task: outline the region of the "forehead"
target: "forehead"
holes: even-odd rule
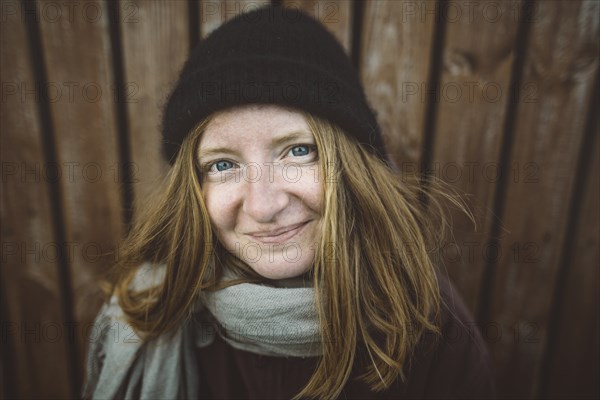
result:
[[[300,112],[274,105],[245,105],[217,113],[211,119],[205,129],[200,142],[200,146],[229,144],[245,140],[257,141],[270,139],[293,132],[303,132],[310,136],[310,130],[305,118]]]

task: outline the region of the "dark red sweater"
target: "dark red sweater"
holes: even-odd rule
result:
[[[342,392],[341,399],[410,399],[433,398],[495,398],[495,388],[489,352],[470,314],[455,288],[446,278],[440,277],[440,290],[445,304],[442,308],[442,339],[432,346],[431,336],[425,336],[418,348],[406,383],[397,380],[391,387],[382,392],[372,392],[367,385],[356,379],[365,370],[358,367],[354,369]],[[212,345],[198,350],[200,377],[201,399],[290,399],[301,390],[308,381],[317,364],[317,358],[305,358],[265,356],[232,348],[218,337]]]

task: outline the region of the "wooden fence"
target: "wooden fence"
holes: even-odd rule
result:
[[[499,391],[502,398],[598,398],[599,365],[599,152],[598,96],[600,3],[595,0],[535,1],[283,1],[284,5],[309,11],[339,38],[358,68],[394,158],[405,171],[426,170],[467,193],[478,219],[476,232],[464,217],[454,216],[455,242],[443,245],[444,265],[476,317],[493,354]],[[167,167],[160,157],[160,110],[191,47],[225,20],[268,1],[139,0],[135,1],[1,1],[1,5],[2,155],[1,391],[6,398],[72,398],[80,392],[87,338],[101,299],[96,277],[112,263],[136,208]]]

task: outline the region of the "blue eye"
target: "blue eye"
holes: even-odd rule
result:
[[[229,161],[225,160],[221,160],[216,162],[211,165],[211,169],[215,168],[217,170],[216,171],[220,172],[233,168],[233,163]]]
[[[290,153],[294,156],[304,156],[308,154],[314,146],[304,145],[300,145],[293,147],[290,151]]]

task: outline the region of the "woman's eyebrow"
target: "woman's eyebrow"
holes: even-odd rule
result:
[[[311,133],[307,131],[295,131],[286,134],[282,136],[274,138],[270,141],[270,148],[276,148],[281,147],[289,143],[299,140],[308,141],[306,140],[312,141],[313,137]],[[228,147],[213,147],[202,148],[201,146],[198,157],[200,159],[211,156],[219,154],[229,154],[239,156],[239,152],[235,150]]]
[[[279,137],[277,137],[271,140],[271,148],[277,148],[294,141],[299,140],[304,140],[304,141],[313,139],[312,133],[305,131],[294,131]]]
[[[239,156],[239,153],[235,150],[232,149],[228,147],[218,147],[212,148],[210,147],[206,148],[202,148],[201,146],[198,157],[200,159],[214,155],[221,154],[229,154],[237,156]]]

